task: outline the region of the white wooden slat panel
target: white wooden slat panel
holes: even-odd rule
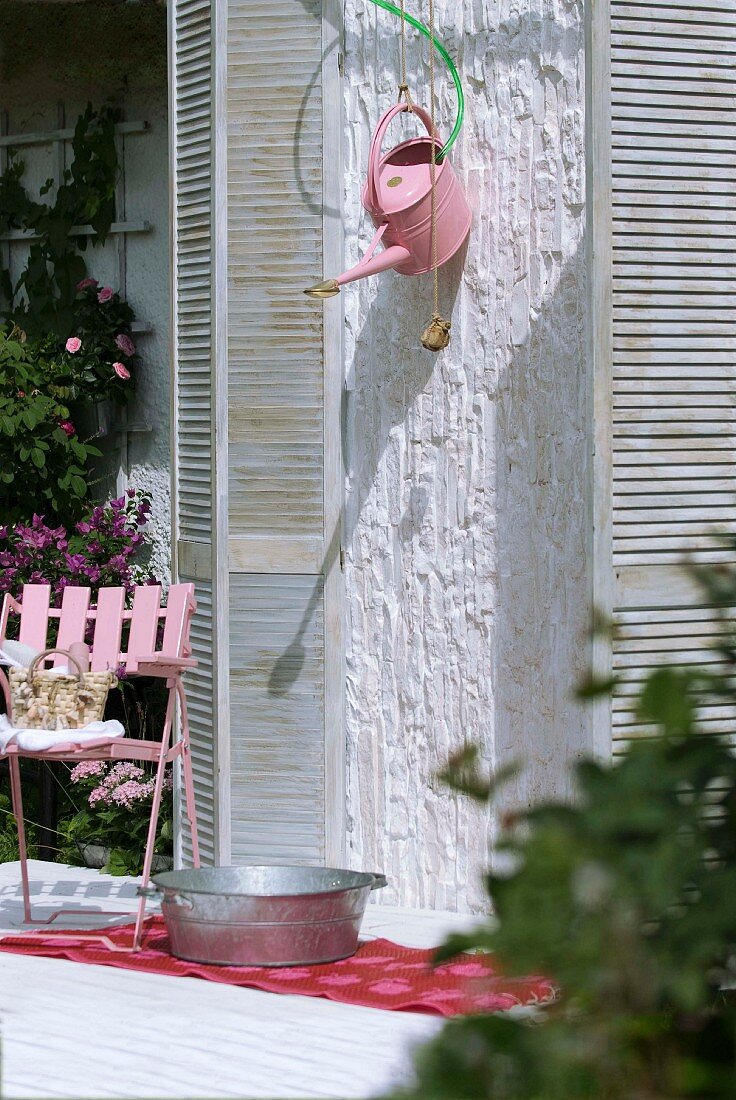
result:
[[[716,4],[709,0],[612,0],[610,7],[610,260],[611,318],[610,466],[607,481],[612,544],[605,550],[613,579],[611,608],[620,627],[612,649],[613,666],[628,681],[612,708],[614,752],[620,752],[628,740],[653,733],[632,712],[634,692],[650,670],[667,662],[701,665],[715,672],[723,667],[710,646],[724,631],[706,608],[691,605],[704,597],[681,567],[686,552],[702,562],[731,561],[735,555],[713,543],[714,530],[736,531],[736,70],[736,0]],[[703,732],[727,732],[735,726],[736,710],[704,698],[700,716]]]
[[[211,151],[212,67],[211,8],[209,0],[176,0],[173,12],[173,65],[172,84],[175,241],[175,311],[177,399],[177,477],[178,531],[181,538],[210,543],[212,528],[211,483],[212,469],[211,302],[212,274],[211,234],[212,214],[212,155]]]
[[[324,278],[324,265],[334,263],[335,239],[330,233],[339,167],[334,132],[341,132],[336,84],[337,35],[341,6],[337,0],[228,0],[227,55],[228,518],[231,735],[229,786],[233,861],[322,863],[344,845],[344,801],[340,769],[341,721],[335,703],[342,691],[339,627],[325,637],[325,591],[336,620],[334,523],[339,519],[339,416],[326,414],[343,369],[328,331],[330,323],[339,332],[339,308],[327,323],[321,308],[302,294],[305,287]]]
[[[217,857],[218,846],[215,832],[218,815],[216,803],[217,795],[213,746],[213,702],[214,684],[212,662],[213,591],[211,583],[195,580],[197,610],[193,619],[191,634],[193,655],[198,661],[197,667],[188,672],[185,681],[189,715],[199,837],[201,859],[204,864],[215,864]],[[192,861],[188,829],[182,829],[183,857],[188,862]],[[193,579],[182,574],[179,579],[184,581]]]
[[[231,575],[230,594],[232,743],[231,748],[232,806],[232,848],[233,860],[318,863],[323,859],[325,842],[325,763],[324,740],[325,706],[325,655],[323,583],[321,576],[263,576]]]
[[[323,115],[321,70],[322,8],[321,0],[279,0],[266,5],[260,0],[230,0],[228,11],[228,223],[230,402],[229,431],[230,531],[233,538],[322,538],[324,523],[324,350],[322,312],[301,294],[304,287],[322,278]],[[259,50],[251,49],[252,35],[259,35]]]
[[[621,610],[618,615],[619,628],[613,646],[613,669],[623,679],[624,685],[613,701],[613,754],[620,754],[631,740],[652,736],[655,731],[640,720],[634,711],[636,695],[643,678],[664,663],[686,668],[696,666],[716,676],[725,672],[726,668],[713,646],[729,632],[729,628],[706,609],[682,608],[655,610]],[[736,729],[736,707],[724,704],[721,699],[705,694],[697,710],[699,727],[703,733],[719,734],[733,736]]]
[[[216,742],[217,734],[217,686],[214,668],[216,601],[213,563],[215,462],[213,444],[214,387],[213,382],[214,211],[213,204],[214,159],[213,150],[214,72],[213,11],[211,0],[174,0],[169,6],[170,42],[171,179],[172,183],[175,446],[175,510],[178,580],[194,580],[197,604],[191,632],[193,654],[200,664],[186,676],[196,805],[202,863],[216,864],[220,851]],[[192,861],[188,828],[180,829],[181,856],[186,863]]]

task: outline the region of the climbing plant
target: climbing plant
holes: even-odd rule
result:
[[[0,513],[1,531],[7,533],[6,525],[29,520],[34,513],[44,515],[51,521],[76,521],[87,511],[92,485],[90,466],[92,459],[101,455],[99,449],[79,437],[63,394],[69,390],[69,380],[61,374],[56,364],[44,362],[34,347],[22,342],[22,335],[16,330],[9,332],[0,327]]]
[[[59,337],[68,337],[73,326],[78,283],[88,274],[83,254],[89,245],[103,245],[115,217],[115,192],[119,169],[114,129],[120,114],[110,106],[97,111],[89,104],[76,123],[72,143],[72,160],[57,188],[51,178],[45,182],[37,201],[29,195],[23,184],[25,163],[11,151],[7,168],[0,176],[0,234],[22,229],[33,234],[25,267],[15,284],[7,267],[0,267],[0,312],[34,339],[53,333]],[[72,234],[73,227],[90,225],[91,235]]]

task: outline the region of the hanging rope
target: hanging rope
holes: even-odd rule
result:
[[[398,101],[400,102],[403,96],[410,111],[413,109],[413,102],[409,89],[407,79],[406,48],[406,25],[405,0],[400,0],[401,24],[400,49],[401,65],[401,82],[399,86],[399,90]]]
[[[427,27],[409,13],[402,14],[402,10],[389,0],[370,0],[377,6],[400,18],[420,32],[424,36],[428,38],[442,58],[447,66],[455,86],[457,97],[457,113],[453,129],[448,140],[438,156],[439,163],[449,152],[456,140],[462,125],[464,114],[464,94],[458,71],[453,61],[444,45],[431,35]]]
[[[436,182],[437,148],[436,144],[432,139],[431,180],[431,249],[433,273],[433,316],[439,316],[439,295],[437,253],[436,208]],[[435,54],[430,43],[429,56],[430,98],[430,114],[433,139],[435,131]],[[434,38],[434,0],[429,0],[429,25],[431,37]]]
[[[434,39],[434,0],[429,0],[429,22],[430,40],[429,61],[430,113],[432,135],[430,173],[430,235],[431,261],[433,277],[433,312],[431,321],[422,334],[421,341],[425,349],[437,352],[449,345],[451,323],[441,316],[439,308],[439,286],[436,197],[436,182],[438,155],[437,146],[434,140],[435,130],[435,64],[434,51],[431,44]]]

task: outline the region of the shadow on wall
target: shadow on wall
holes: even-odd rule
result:
[[[407,412],[426,386],[437,365],[438,356],[421,347],[419,334],[431,317],[431,277],[406,278],[389,272],[376,277],[377,292],[358,340],[370,347],[391,340],[389,329],[399,301],[402,310],[418,320],[414,346],[403,342],[391,357],[371,358],[370,388],[361,397],[359,426],[351,409],[351,390],[343,389],[342,432],[343,465],[352,481],[351,467],[356,448],[349,437],[354,434],[362,440],[373,439],[379,444],[362,453],[369,466],[362,466],[360,478],[354,479],[355,489],[347,498],[341,526],[332,533],[318,578],[294,639],[275,663],[268,682],[269,695],[280,696],[286,695],[300,675],[306,656],[303,642],[305,633],[322,599],[324,579],[336,562],[342,545],[348,545],[359,521],[366,495],[370,492],[380,462],[394,429],[404,423]],[[421,526],[430,494],[409,470],[411,481],[408,501],[398,525],[399,540],[410,540]],[[467,244],[441,272],[442,302],[449,316],[458,293]],[[324,308],[340,308],[339,302],[327,303]],[[314,310],[322,308],[318,302]]]

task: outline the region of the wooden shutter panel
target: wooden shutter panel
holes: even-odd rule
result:
[[[608,425],[598,424],[599,588],[622,628],[613,646],[613,664],[636,684],[650,668],[666,660],[688,664],[714,662],[707,648],[715,630],[706,609],[691,606],[697,595],[679,563],[687,549],[700,561],[721,561],[728,556],[708,539],[715,526],[736,530],[736,405],[736,228],[734,218],[736,151],[736,2],[714,5],[702,0],[658,0],[656,8],[640,0],[612,1],[610,8],[610,117],[608,138],[596,137],[599,154],[610,141],[610,194],[607,198],[608,227],[597,221],[598,240],[610,240],[610,265],[603,250],[596,253],[599,262],[608,264],[609,288],[598,297],[599,306],[610,303],[612,326],[609,353],[598,347],[598,364],[611,368],[598,371],[598,419],[611,416]],[[612,708],[614,753],[629,739],[649,733],[633,719],[630,690]],[[703,728],[714,731],[733,727],[734,711],[714,704],[703,709]],[[598,49],[603,47],[605,13],[598,15]],[[601,127],[605,116],[599,100],[593,115]],[[598,78],[605,78],[605,62],[598,57]]]
[[[222,823],[221,765],[223,680],[218,664],[219,640],[217,605],[221,595],[217,569],[218,473],[217,400],[218,396],[217,243],[214,196],[217,176],[215,122],[217,108],[216,53],[217,28],[216,5],[208,0],[170,0],[170,123],[171,137],[174,393],[175,406],[174,481],[175,568],[180,580],[194,580],[198,605],[192,629],[193,651],[200,665],[185,678],[190,716],[194,776],[202,859],[205,863],[228,861],[228,834]],[[188,839],[185,829],[183,858],[189,858]]]
[[[344,793],[341,696],[339,525],[341,489],[339,429],[341,390],[341,316],[339,299],[322,307],[304,296],[303,289],[337,268],[341,258],[338,65],[340,2],[328,0],[228,0],[228,359],[231,713],[231,820],[233,861],[299,861],[315,863],[339,859],[344,837]]]

